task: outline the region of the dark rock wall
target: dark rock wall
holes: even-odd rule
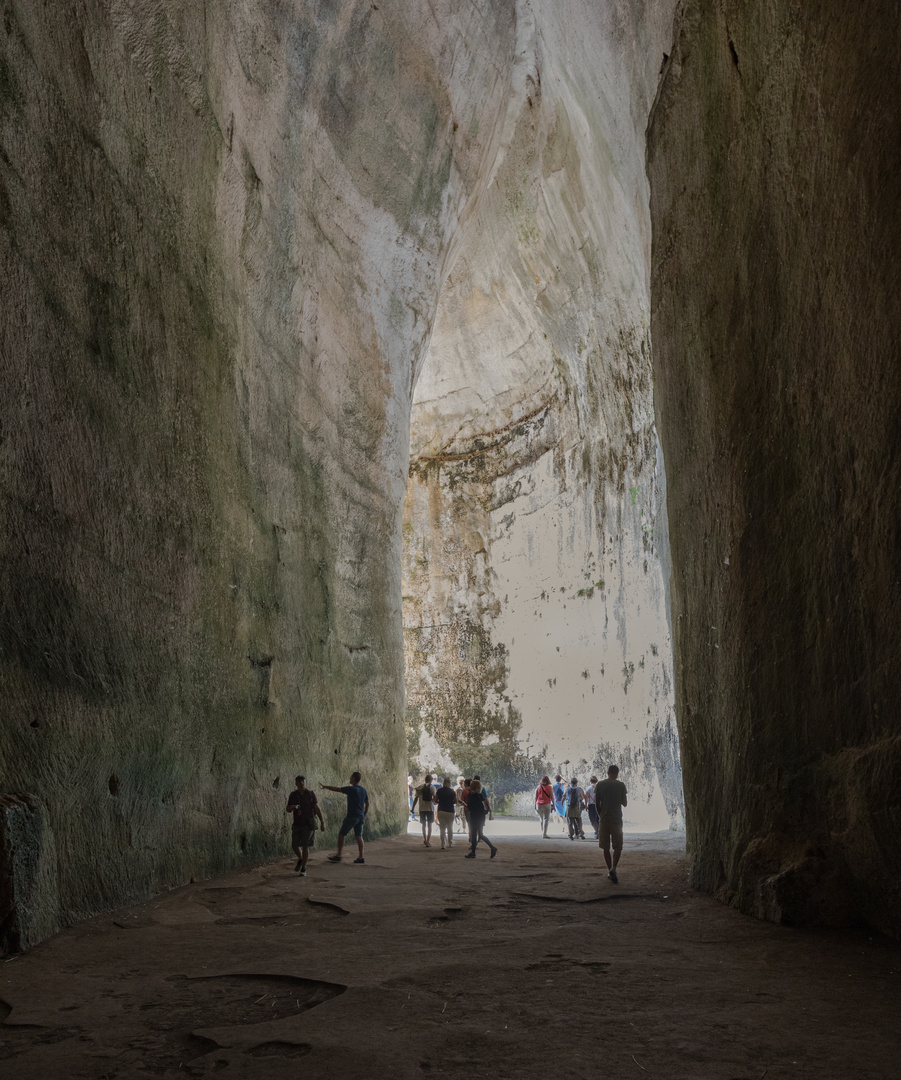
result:
[[[901,197],[901,15],[897,4],[686,3],[682,7],[648,132],[653,234],[652,318],[658,424],[666,462],[672,561],[672,609],[687,818],[696,885],[722,894],[742,909],[778,921],[866,921],[890,934],[901,934],[901,722],[897,689],[901,628],[901,412]]]
[[[434,307],[440,258],[489,152],[515,26],[510,12],[458,13],[454,4],[101,2],[36,4],[9,1],[0,19],[0,278],[3,282],[0,423],[3,560],[0,588],[0,679],[3,689],[0,789],[41,823],[3,833],[52,837],[56,867],[31,878],[47,881],[40,922],[19,935],[29,942],[55,924],[289,848],[284,803],[296,772],[334,784],[361,768],[372,799],[371,835],[398,829],[405,818],[399,515],[408,464],[410,391]],[[343,800],[326,797],[326,819],[334,834]],[[18,875],[24,854],[10,850],[0,876]]]

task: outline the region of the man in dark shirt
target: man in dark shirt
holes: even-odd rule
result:
[[[596,785],[595,794],[599,831],[599,844],[603,849],[609,878],[614,884],[618,884],[617,867],[621,854],[623,842],[623,827],[622,808],[627,806],[627,790],[624,784],[618,780],[619,768],[612,764],[608,769],[608,778]]]
[[[297,859],[295,869],[302,877],[306,876],[306,866],[310,847],[314,845],[317,815],[324,831],[324,820],[315,793],[305,787],[305,776],[296,776],[296,790],[289,795],[285,811],[294,814],[292,829],[292,846]]]
[[[363,855],[364,845],[362,835],[364,822],[369,809],[368,793],[361,785],[361,773],[353,772],[350,778],[350,785],[338,787],[319,783],[322,789],[346,794],[347,798],[347,813],[339,831],[336,854],[328,857],[331,862],[341,861],[345,836],[353,829],[358,845],[359,857],[353,861],[359,865],[365,862]]]

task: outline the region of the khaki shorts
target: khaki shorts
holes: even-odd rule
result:
[[[613,850],[621,851],[623,846],[623,827],[622,822],[607,822],[602,819],[599,823],[599,843],[602,848],[607,849],[612,845]]]

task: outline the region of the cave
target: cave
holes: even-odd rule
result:
[[[784,925],[866,926],[896,938],[901,932],[901,731],[896,694],[899,627],[899,78],[897,5],[702,4],[519,0],[511,5],[334,0],[187,6],[164,0],[39,6],[9,0],[2,23],[0,205],[3,300],[0,455],[5,527],[0,642],[4,711],[0,749],[0,912],[4,950],[26,949],[79,920],[281,854],[284,798],[299,767],[333,785],[359,767],[372,797],[371,837],[402,830],[410,726],[457,764],[488,763],[515,778],[570,751],[581,768],[621,755],[654,818],[686,829],[693,884],[746,914]],[[543,726],[560,700],[577,701],[561,742]]]

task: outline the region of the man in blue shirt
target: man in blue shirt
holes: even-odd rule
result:
[[[336,854],[328,857],[331,862],[341,861],[345,836],[353,829],[357,842],[360,856],[353,861],[357,864],[364,864],[362,834],[364,821],[369,809],[368,793],[361,785],[361,773],[353,772],[350,778],[350,785],[339,787],[320,783],[321,789],[342,793],[347,796],[347,813],[339,831]]]

